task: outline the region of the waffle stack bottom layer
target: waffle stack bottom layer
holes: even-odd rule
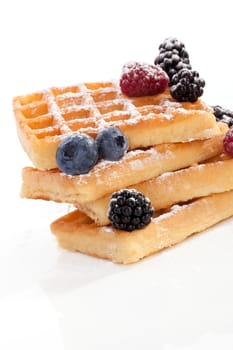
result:
[[[130,233],[116,230],[109,226],[97,226],[89,217],[77,210],[70,213],[58,219],[51,224],[51,229],[61,246],[66,249],[73,251],[77,251],[94,256],[111,260],[116,263],[121,263],[126,264],[135,262],[147,256],[178,243],[195,233],[200,232],[225,219],[233,215],[233,190],[204,197],[183,205],[175,205],[169,211],[154,218],[148,226],[141,230],[137,230]]]

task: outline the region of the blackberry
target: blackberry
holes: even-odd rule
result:
[[[214,105],[216,106],[212,106],[213,110],[215,116],[217,121],[221,121],[227,124],[228,124],[229,127],[233,126],[233,111],[224,108],[218,105]]]
[[[194,102],[202,95],[204,91],[203,89],[205,85],[205,81],[201,78],[199,77],[199,73],[195,71],[187,69],[182,69],[176,74],[172,77],[171,82],[170,92],[172,97],[178,101],[181,102]]]
[[[185,46],[182,42],[175,38],[168,38],[164,40],[164,41],[159,47],[159,54],[155,59],[154,61],[155,65],[159,65],[168,75],[170,79],[178,72],[182,69],[187,68],[185,69],[190,69],[192,68],[190,64],[189,57],[189,55],[185,48]]]
[[[123,189],[119,191],[114,193],[113,193],[110,201],[109,208],[108,217],[114,227],[118,229],[128,231],[132,231],[137,229],[141,229],[150,223],[152,217],[154,212],[150,200],[141,193],[133,189]]]

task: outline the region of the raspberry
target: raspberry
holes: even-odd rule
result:
[[[225,136],[224,135],[223,143],[224,149],[228,155],[232,156],[233,158],[233,127],[231,127],[227,132]]]
[[[189,59],[189,55],[185,48],[185,46],[182,42],[175,38],[168,38],[164,40],[164,41],[159,47],[159,54],[155,59],[154,63],[160,65],[160,66],[168,75],[171,80],[172,76],[182,69],[186,68],[187,69],[191,69],[191,67]]]
[[[188,101],[191,102],[195,102],[203,93],[203,88],[205,85],[205,81],[199,77],[199,73],[198,72],[187,69],[183,69],[173,76],[170,82],[171,87],[170,88],[170,92],[172,97],[180,102],[184,102]]]
[[[136,97],[150,95],[158,94],[164,92],[168,85],[169,79],[167,75],[159,66],[155,66],[144,63],[134,62],[129,62],[123,66],[122,75],[120,81],[120,85],[122,92],[130,97]]]
[[[119,191],[114,193],[113,193],[111,198],[108,215],[109,220],[110,220],[115,228],[128,231],[132,231],[137,229],[141,229],[150,223],[154,211],[151,205],[150,200],[141,193],[133,189],[123,189]]]
[[[221,121],[227,124],[228,124],[229,127],[233,126],[233,111],[224,108],[218,105],[216,105],[212,107],[217,121]]]

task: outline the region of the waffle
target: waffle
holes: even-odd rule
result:
[[[180,170],[163,174],[159,176],[130,187],[135,189],[143,194],[150,199],[152,205],[155,211],[167,208],[177,203],[181,203],[192,199],[206,196],[212,194],[233,190],[233,158],[227,159],[221,160],[196,165]],[[106,195],[98,200],[81,205],[77,205],[79,209],[95,221],[97,225],[105,225],[110,224],[107,215],[111,195]]]
[[[122,94],[117,82],[98,82],[81,84],[62,88],[55,87],[27,95],[15,97],[13,102],[16,124],[19,138],[24,149],[35,166],[40,169],[52,169],[57,167],[55,154],[59,143],[65,135],[76,132],[85,133],[93,137],[103,128],[110,126],[117,126],[127,136],[130,150],[159,144],[181,142],[193,139],[204,139],[220,133],[212,110],[200,99],[194,103],[179,103],[172,99],[167,89],[165,93],[153,96],[129,98]]]
[[[143,229],[134,231],[130,233],[113,229],[111,226],[98,226],[89,218],[84,214],[77,210],[62,217],[52,223],[51,228],[59,243],[63,248],[74,251],[78,251],[83,253],[111,260],[116,263],[121,263],[126,264],[135,262],[149,255],[178,243],[194,233],[200,232],[217,223],[233,215],[233,190],[201,198],[182,206],[176,205],[167,212],[153,219],[150,224]]]
[[[28,198],[53,200],[60,202],[77,203],[81,204],[96,200],[119,189],[134,185],[160,175],[166,172],[188,167],[194,163],[202,162],[209,158],[219,155],[223,150],[222,142],[223,134],[220,134],[205,140],[193,141],[185,143],[169,144],[165,144],[152,147],[146,150],[129,151],[120,161],[114,162],[109,162],[103,161],[99,163],[87,174],[74,176],[66,175],[57,170],[44,171],[29,167],[23,169],[22,176],[23,180],[21,196]]]
[[[61,88],[55,87],[38,92],[14,98],[13,104],[18,135],[24,149],[35,166],[23,168],[22,175],[23,180],[21,192],[22,197],[72,203],[80,208],[58,219],[51,224],[51,229],[61,246],[67,249],[81,252],[125,264],[135,262],[142,258],[179,242],[194,233],[202,231],[233,214],[233,180],[231,175],[233,170],[233,159],[229,159],[223,153],[223,138],[227,130],[227,124],[217,123],[212,110],[200,99],[193,103],[180,103],[171,98],[169,91],[153,96],[130,98],[122,94],[117,82],[87,83]],[[66,135],[78,132],[87,134],[95,138],[99,131],[109,126],[117,126],[128,138],[129,149],[125,156],[116,162],[100,160],[88,174],[73,176],[64,174],[56,166],[56,151],[59,144]],[[142,229],[129,232],[117,230],[108,225],[107,212],[110,194],[123,188],[135,188],[149,197],[155,210],[151,223]]]

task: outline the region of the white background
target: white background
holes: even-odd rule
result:
[[[0,152],[1,156],[0,189],[1,206],[0,245],[0,349],[66,350],[119,349],[197,350],[210,348],[227,350],[233,348],[233,238],[232,233],[233,221],[229,220],[202,234],[194,236],[177,246],[130,266],[121,266],[79,254],[69,253],[59,248],[49,229],[50,222],[67,211],[66,206],[45,202],[19,199],[22,167],[30,164],[17,139],[11,105],[12,97],[52,86],[62,86],[84,81],[104,80],[119,77],[122,65],[127,61],[134,60],[152,63],[158,52],[158,45],[168,36],[178,37],[186,44],[193,66],[206,81],[204,100],[211,104],[220,104],[233,110],[232,85],[233,76],[232,67],[233,57],[231,1],[106,1],[58,1],[8,1],[0,3]]]

